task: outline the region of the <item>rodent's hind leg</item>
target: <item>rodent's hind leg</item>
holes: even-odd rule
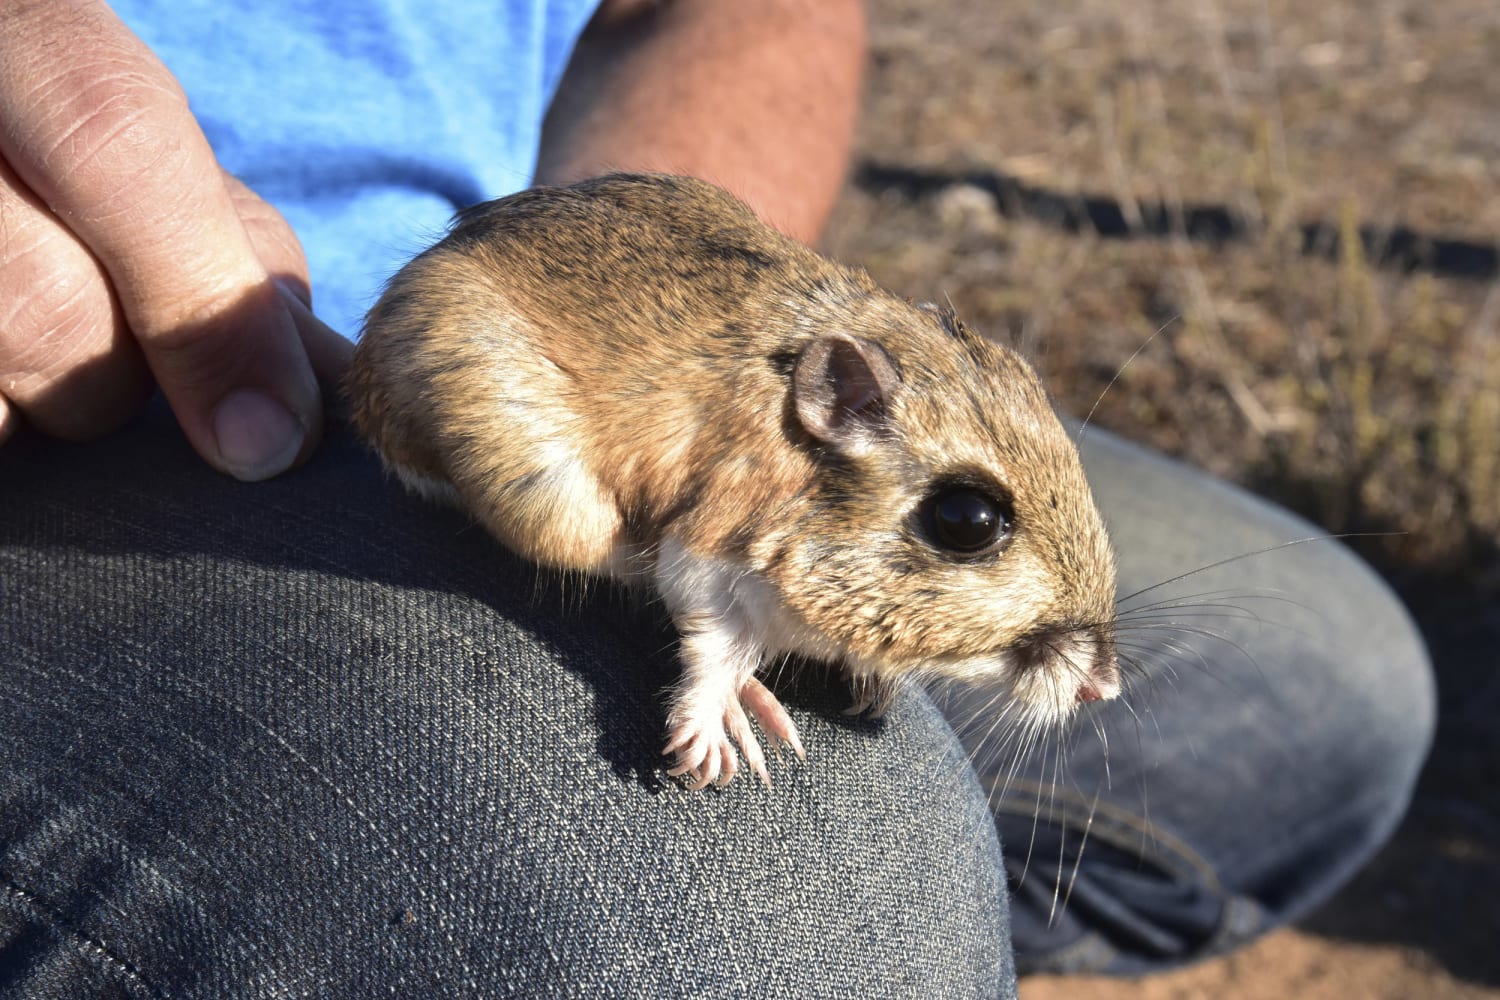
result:
[[[581,460],[563,448],[548,448],[546,441],[528,447],[516,447],[502,457],[499,449],[458,465],[452,478],[465,506],[491,533],[516,552],[543,565],[606,575],[624,563],[619,557],[623,524],[613,497]]]
[[[899,687],[900,682],[847,662],[843,665],[843,672],[849,685],[854,701],[842,714],[849,716],[857,716],[867,712],[871,718],[880,718],[886,713]]]

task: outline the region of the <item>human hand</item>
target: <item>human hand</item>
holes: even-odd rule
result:
[[[352,345],[312,317],[306,263],[296,237],[277,212],[219,166],[174,77],[100,0],[0,0],[0,441],[9,435],[21,416],[49,435],[78,440],[102,434],[128,419],[148,396],[154,375],[194,449],[213,466],[246,481],[272,477],[308,457],[321,434],[322,408],[317,378],[336,380],[347,363]]]

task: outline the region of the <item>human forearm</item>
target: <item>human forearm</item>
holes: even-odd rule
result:
[[[546,121],[537,175],[538,183],[566,183],[611,170],[648,169],[690,174],[718,183],[746,199],[768,222],[807,242],[817,238],[842,182],[852,135],[864,57],[864,15],[859,0],[628,0],[604,3],[579,44]]]

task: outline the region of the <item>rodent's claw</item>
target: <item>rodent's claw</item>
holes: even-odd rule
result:
[[[741,686],[737,699],[730,700],[708,720],[695,719],[690,715],[673,722],[663,754],[676,758],[667,772],[672,777],[689,776],[693,781],[688,787],[696,791],[711,784],[720,787],[728,784],[739,771],[738,747],[746,765],[767,788],[773,786],[765,754],[750,721],[752,715],[762,731],[777,749],[789,746],[801,760],[806,757],[797,729],[775,696],[760,682],[752,677]]]
[[[721,761],[720,776],[714,781],[715,787],[724,787],[733,779],[738,770],[738,761],[734,750],[727,740],[718,747]]]
[[[747,716],[741,702],[733,702],[726,709],[724,715],[725,727],[729,735],[739,747],[749,768],[757,775],[765,786],[769,788],[772,784],[768,771],[764,754],[752,730]]]
[[[721,787],[731,781],[739,768],[734,749],[722,727],[696,727],[687,722],[674,729],[672,738],[662,753],[675,755],[675,764],[666,771],[670,777],[690,776],[693,780],[687,787],[695,791],[703,789],[712,784]],[[717,729],[716,733],[706,732],[705,728]]]
[[[784,746],[790,748],[800,759],[805,760],[805,752],[796,727],[773,693],[756,678],[752,677],[742,685],[739,694],[741,704],[753,715],[761,729],[779,751]],[[764,778],[766,785],[770,785],[769,778]],[[760,753],[758,745],[755,752]]]
[[[711,748],[708,743],[698,738],[699,734],[690,731],[682,734],[670,743],[663,753],[670,754],[675,753],[675,766],[668,770],[669,776],[677,777],[691,772],[696,778],[700,769],[704,767]]]

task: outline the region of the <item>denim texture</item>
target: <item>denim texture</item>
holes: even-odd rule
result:
[[[882,723],[842,719],[845,693],[812,671],[785,698],[808,747],[808,761],[772,760],[773,791],[741,778],[727,789],[694,795],[662,779],[663,688],[674,680],[673,635],[648,607],[582,581],[549,582],[456,514],[405,497],[349,435],[337,430],[309,467],[267,484],[240,485],[205,468],[158,407],[124,432],[92,446],[70,447],[23,436],[0,451],[0,647],[7,694],[0,702],[0,995],[8,997],[963,997],[1014,996],[1003,866],[984,796],[943,718],[924,696],[906,695]]]
[[[307,468],[267,484],[240,485],[202,467],[159,406],[119,436],[80,448],[23,437],[0,450],[0,646],[8,693],[0,702],[0,997],[703,996],[1014,997],[1015,969],[1139,973],[1231,949],[1323,900],[1374,851],[1400,818],[1432,732],[1434,695],[1422,645],[1386,587],[1337,543],[1317,541],[1235,560],[1123,602],[1164,605],[1120,634],[1132,668],[1123,702],[1090,706],[1062,742],[1012,775],[1008,758],[980,752],[977,784],[962,747],[928,698],[908,690],[883,723],[844,720],[839,683],[809,670],[784,697],[806,739],[809,761],[773,760],[774,791],[746,782],[696,796],[662,780],[663,689],[675,678],[671,630],[639,602],[579,580],[556,581],[513,559],[461,516],[406,497],[340,429]],[[1320,533],[1246,494],[1092,429],[1082,451],[1120,553],[1124,595],[1219,560]],[[948,692],[938,704],[960,724],[990,692]]]
[[[979,746],[980,727],[961,725],[987,692],[954,693],[944,704],[972,747],[994,808],[1013,889],[1011,930],[1020,971],[1144,973],[1225,952],[1325,901],[1388,839],[1408,804],[1435,727],[1435,690],[1426,652],[1404,608],[1368,567],[1319,529],[1235,488],[1092,428],[1080,445],[1097,500],[1120,553],[1121,654],[1130,661],[1123,699],[1087,706],[1060,745],[1032,755],[1024,768]]]

